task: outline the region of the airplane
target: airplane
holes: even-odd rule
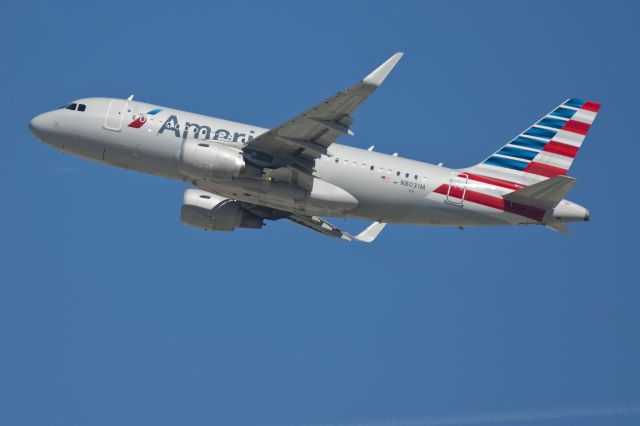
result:
[[[132,100],[133,95],[126,99],[96,97],[76,100],[60,108],[36,116],[29,123],[30,130],[39,140],[63,152],[123,168],[184,181],[191,186],[184,193],[181,214],[182,223],[206,230],[231,231],[237,228],[262,228],[266,220],[286,219],[328,236],[350,241],[373,242],[388,223],[434,226],[468,227],[502,225],[543,225],[559,232],[569,233],[566,223],[588,221],[590,216],[586,208],[564,198],[577,181],[566,175],[600,108],[600,104],[575,98],[568,99],[478,164],[456,169],[386,154],[334,143],[342,135],[352,136],[353,113],[384,81],[404,54],[399,51],[359,82],[271,129],[221,119]],[[323,217],[355,217],[374,221],[363,231],[355,236],[327,222]]]

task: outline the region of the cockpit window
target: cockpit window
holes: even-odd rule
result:
[[[84,104],[71,103],[63,106],[59,109],[68,109],[68,110],[84,112],[86,109],[86,105]]]

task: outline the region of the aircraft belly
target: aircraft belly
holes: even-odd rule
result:
[[[47,136],[46,143],[61,151],[61,152],[70,153],[89,160],[100,160],[102,149],[100,145],[94,141],[86,138],[60,132],[61,133],[52,133]]]
[[[501,225],[529,224],[535,223],[522,217],[494,209],[484,208],[477,209],[463,208],[447,205],[439,201],[435,202],[424,201],[421,205],[416,205],[403,209],[392,206],[380,206],[376,208],[359,207],[349,214],[351,215],[372,220],[379,220],[388,223],[439,226],[478,226]]]

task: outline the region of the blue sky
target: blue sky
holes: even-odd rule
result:
[[[254,2],[160,2],[15,2],[5,5],[0,21],[2,41],[3,154],[0,158],[4,204],[0,212],[0,423],[15,425],[251,425],[376,424],[464,424],[505,422],[535,425],[636,425],[640,419],[640,304],[635,163],[640,153],[637,137],[639,6],[632,2]],[[579,180],[569,198],[591,209],[592,222],[574,225],[570,237],[541,228],[441,229],[389,225],[374,245],[346,244],[281,221],[258,230],[206,234],[179,224],[179,210],[185,184],[95,164],[60,153],[36,141],[26,128],[30,117],[76,98],[92,96],[126,97],[270,127],[358,80],[398,49],[407,54],[378,92],[356,113],[355,137],[341,142],[456,167],[475,164],[566,98],[583,97],[604,105],[570,173]],[[335,223],[357,232],[363,222],[337,219]]]

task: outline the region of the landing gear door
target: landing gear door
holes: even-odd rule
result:
[[[105,118],[104,127],[105,129],[113,131],[120,131],[122,126],[123,119],[126,111],[127,106],[127,102],[119,100],[112,100],[110,104]]]
[[[454,172],[451,175],[450,182],[445,201],[450,204],[461,206],[463,205],[466,193],[468,180],[468,175],[464,173]]]

